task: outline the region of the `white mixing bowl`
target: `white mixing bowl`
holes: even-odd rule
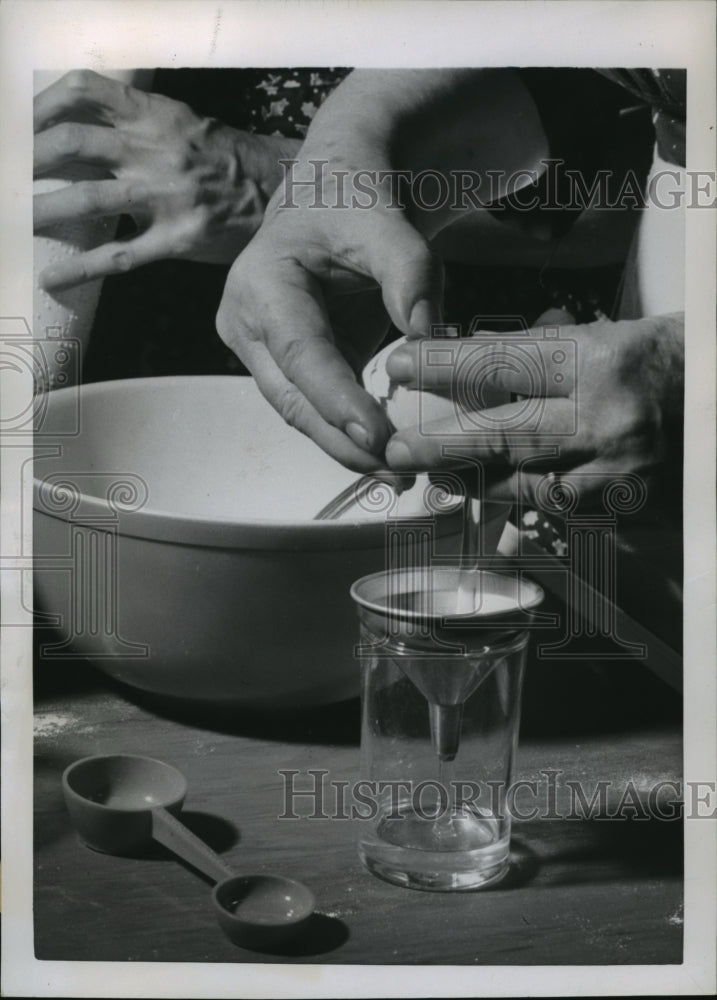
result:
[[[91,384],[49,392],[36,439],[34,507],[35,586],[39,609],[55,617],[60,638],[44,649],[44,658],[83,657],[127,684],[161,695],[278,708],[314,705],[350,697],[358,691],[358,669],[352,653],[359,627],[348,589],[357,578],[385,568],[385,511],[346,520],[321,522],[311,519],[326,502],[356,478],[282,420],[259,393],[251,377],[166,377]],[[437,552],[458,553],[461,514],[455,512],[436,518]],[[426,514],[421,489],[401,498],[401,518]]]

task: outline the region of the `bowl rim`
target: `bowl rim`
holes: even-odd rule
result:
[[[36,455],[33,473],[33,508],[36,515],[62,521],[81,527],[114,530],[121,536],[191,546],[230,549],[306,550],[365,549],[384,547],[387,520],[372,518],[299,522],[287,520],[247,519],[242,522],[189,514],[177,515],[160,508],[118,509],[102,498],[80,492],[78,504],[71,510],[51,510],[42,502],[41,491],[49,476],[37,476],[38,445],[57,447],[62,434],[38,431],[34,437]],[[122,387],[151,388],[159,383],[172,386],[194,384],[199,380],[227,383],[243,380],[257,386],[251,375],[170,375],[111,380],[88,383],[49,390],[59,398],[82,394],[91,396],[122,391]],[[459,529],[460,508],[435,518],[439,537]]]

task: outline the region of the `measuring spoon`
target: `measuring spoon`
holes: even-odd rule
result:
[[[300,882],[271,874],[239,874],[176,818],[181,809],[187,790],[186,779],[177,769],[161,761],[138,755],[117,754],[87,757],[74,762],[63,772],[62,785],[65,801],[73,823],[82,841],[98,852],[117,855],[131,854],[154,839],[215,882],[212,899],[219,924],[232,942],[253,949],[277,948],[303,928],[313,913],[315,904],[313,893]]]

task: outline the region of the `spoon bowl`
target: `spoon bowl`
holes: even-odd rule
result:
[[[259,874],[246,874],[227,879],[214,888],[212,896],[218,921],[228,938],[240,946],[256,949],[277,947],[293,936],[306,925],[314,912],[315,900],[312,892],[304,885],[296,881],[278,876]]]
[[[127,754],[85,757],[70,765],[63,774],[62,783],[64,798],[74,826],[83,842],[96,851],[112,854],[132,854],[148,844],[153,836],[152,809],[161,808],[175,815],[181,810],[187,791],[187,783],[182,774],[170,765],[152,758]]]

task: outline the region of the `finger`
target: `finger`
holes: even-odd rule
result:
[[[624,474],[625,470],[603,459],[594,459],[562,471],[545,468],[535,468],[533,464],[515,469],[506,469],[502,476],[499,469],[493,469],[486,477],[486,499],[498,501],[517,502],[543,511],[548,514],[565,515],[575,510],[579,504],[594,505],[601,502],[614,483],[616,478]]]
[[[70,257],[45,269],[40,275],[39,279],[41,287],[48,291],[70,287],[99,278],[132,270],[142,265],[161,259],[174,256],[175,248],[171,230],[155,226],[139,236],[126,241],[114,241],[87,252]]]
[[[379,481],[392,487],[399,496],[403,493],[413,488],[416,482],[416,476],[413,474],[397,474],[381,468],[374,477]]]
[[[250,334],[251,339],[261,339],[283,375],[318,412],[325,421],[348,434],[360,447],[374,454],[381,454],[390,433],[388,422],[378,403],[359,385],[350,365],[334,342],[333,334],[328,322],[320,288],[314,278],[295,262],[286,262],[269,276],[265,271],[251,286],[251,299],[259,330]],[[240,291],[238,299],[229,294],[231,274],[217,319],[220,335],[231,348],[235,340],[241,339],[246,326],[232,329],[235,320],[247,307],[247,294]]]
[[[81,124],[74,122],[66,122],[55,126],[35,136],[34,153],[34,174],[37,176],[62,167],[70,163],[81,162],[115,168],[121,161],[122,145],[116,130],[100,126]]]
[[[409,387],[450,396],[466,410],[480,410],[490,403],[490,395],[514,393],[530,397],[567,396],[574,390],[576,371],[576,344],[571,334],[573,327],[561,329],[561,337],[545,341],[536,330],[527,335],[505,336],[482,331],[470,338],[407,342],[390,355],[387,361],[387,372],[393,380]]]
[[[534,327],[547,326],[573,326],[576,322],[575,316],[563,306],[557,306],[549,308],[538,316],[533,324]]]
[[[449,420],[421,423],[418,427],[401,430],[387,443],[386,458],[388,466],[397,471],[405,470],[453,468],[473,459],[495,464],[515,465],[530,456],[554,455],[556,447],[560,449],[560,463],[584,461],[590,452],[590,442],[576,432],[575,406],[573,400],[540,398],[511,403],[474,413],[457,412]],[[555,466],[556,459],[545,459]]]
[[[137,195],[137,186],[121,180],[107,180],[105,181],[85,181],[72,184],[60,190],[34,196],[33,201],[33,215],[35,231],[68,220],[74,221],[82,219],[115,216],[127,213],[129,214],[146,209],[146,202]]]
[[[264,344],[258,341],[243,341],[240,358],[250,370],[261,392],[287,423],[311,438],[317,445],[343,465],[360,473],[373,472],[383,468],[382,462],[374,455],[359,446],[346,434],[326,421],[294,384],[290,382],[281,371]]]
[[[372,235],[369,254],[366,264],[371,274],[381,287],[385,306],[393,322],[402,333],[409,337],[430,337],[434,325],[442,323],[443,281],[443,265],[438,255],[432,251],[424,239],[405,218],[396,214],[381,224]]]
[[[34,131],[38,132],[63,119],[80,114],[95,121],[111,124],[120,118],[130,117],[135,109],[135,90],[125,84],[88,70],[75,70],[62,77],[35,97],[33,111]]]

